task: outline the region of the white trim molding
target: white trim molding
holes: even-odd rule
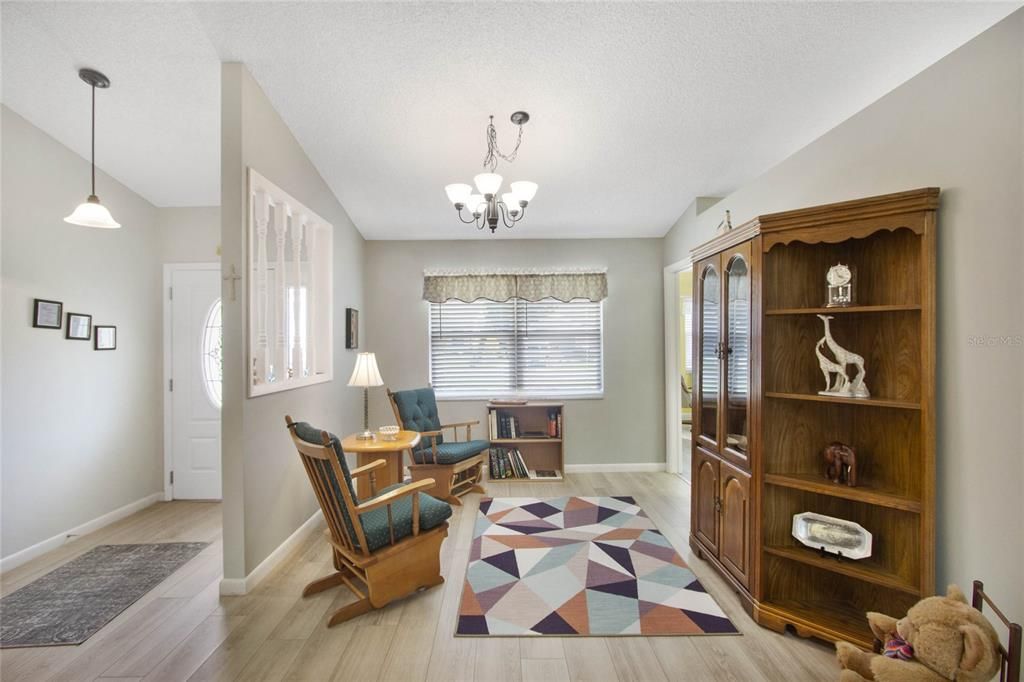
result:
[[[678,474],[682,469],[682,458],[690,455],[682,451],[680,414],[681,410],[681,399],[679,381],[680,372],[679,361],[679,295],[677,278],[680,273],[692,268],[692,262],[688,257],[667,266],[663,270],[664,296],[664,348],[665,387],[666,466],[667,471]]]
[[[667,469],[665,462],[643,462],[639,463],[576,464],[565,464],[565,474],[574,473],[611,473],[642,472],[646,473],[653,472],[663,472]]]
[[[251,572],[245,578],[237,579],[223,578],[220,583],[220,595],[244,595],[251,591],[298,546],[311,535],[317,532],[324,523],[322,511],[318,510],[287,538]]]
[[[35,558],[60,547],[73,538],[91,533],[144,509],[164,499],[164,492],[157,492],[123,506],[80,525],[56,535],[50,538],[0,559],[0,572],[11,570]]]

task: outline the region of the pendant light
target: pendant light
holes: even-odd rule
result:
[[[122,227],[112,217],[108,209],[101,204],[95,189],[95,100],[97,87],[105,89],[110,86],[110,81],[104,74],[88,68],[84,68],[79,71],[79,77],[92,88],[91,170],[91,192],[86,201],[78,206],[71,215],[64,218],[64,222],[87,227],[113,229]]]

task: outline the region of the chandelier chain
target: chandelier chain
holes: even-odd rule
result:
[[[519,124],[517,137],[515,145],[512,151],[507,155],[502,153],[498,145],[496,129],[493,123],[493,114],[488,125],[486,134],[487,140],[487,153],[483,162],[483,166],[488,168],[493,173],[496,169],[499,157],[508,162],[515,161],[523,136],[523,125]]]

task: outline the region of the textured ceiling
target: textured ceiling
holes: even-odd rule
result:
[[[506,237],[662,236],[696,195],[721,195],[748,181],[1012,12],[1020,3],[370,3],[223,3],[191,4],[3,4],[4,101],[79,153],[88,151],[87,89],[74,77],[74,68],[88,64],[109,72],[115,87],[101,99],[99,164],[158,205],[217,204],[219,163],[219,61],[244,61],[366,238],[432,239],[477,237],[475,229],[459,223],[441,188],[449,182],[469,182],[482,163],[487,114],[495,114],[500,144],[510,145],[514,133],[507,116],[519,108],[532,113],[518,161],[498,166],[506,180],[531,179],[541,186],[525,220]]]

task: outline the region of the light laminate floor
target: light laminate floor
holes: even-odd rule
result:
[[[740,636],[577,638],[458,638],[452,637],[479,496],[469,496],[464,507],[456,509],[441,555],[446,584],[330,629],[325,628],[326,615],[352,599],[344,589],[333,589],[304,600],[298,596],[304,583],[331,571],[327,545],[316,535],[301,546],[250,595],[223,598],[217,591],[221,572],[221,517],[219,504],[187,502],[160,503],[90,535],[77,539],[2,576],[2,594],[6,594],[99,544],[199,540],[213,544],[80,646],[0,650],[0,677],[6,682],[21,680],[347,680],[394,680],[403,682],[478,680],[482,682],[588,680],[600,681],[729,680],[738,682],[835,680],[838,670],[830,647],[761,629],[748,618],[727,585],[689,551],[687,543],[689,488],[674,474],[571,474],[564,483],[488,483],[492,496],[634,495],[744,634]]]

